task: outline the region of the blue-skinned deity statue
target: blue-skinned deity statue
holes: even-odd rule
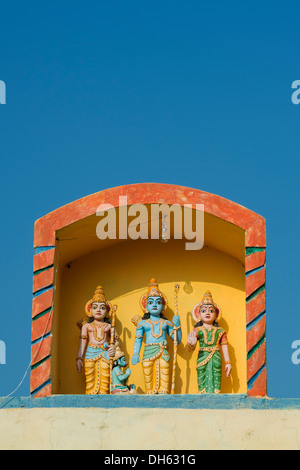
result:
[[[155,279],[151,279],[147,292],[141,297],[140,302],[141,307],[144,313],[143,317],[136,320],[136,316],[132,321],[136,324],[136,332],[134,348],[134,353],[131,359],[132,366],[140,362],[140,353],[144,336],[146,341],[143,354],[142,363],[146,394],[165,394],[170,393],[170,357],[167,344],[167,335],[174,341],[176,332],[176,344],[180,344],[182,336],[179,316],[174,315],[171,323],[163,313],[166,309],[168,304],[166,296],[161,292]]]

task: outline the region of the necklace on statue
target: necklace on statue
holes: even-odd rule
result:
[[[93,324],[91,324],[91,325],[93,329],[93,334],[94,338],[97,342],[101,342],[104,338],[104,330],[106,326],[105,322],[103,325],[98,325],[100,328],[100,337],[97,336],[98,331],[97,330],[97,326]]]
[[[163,321],[164,320],[160,319],[156,322],[150,319],[149,320],[151,328],[151,333],[153,337],[157,339],[161,337],[163,333],[162,330],[162,325]],[[159,333],[154,333],[154,325],[158,325],[159,323]]]

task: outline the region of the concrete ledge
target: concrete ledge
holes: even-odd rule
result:
[[[259,410],[282,409],[300,409],[300,399],[284,398],[255,398],[242,394],[224,394],[216,395],[205,394],[203,395],[140,395],[124,396],[118,395],[114,396],[106,395],[55,395],[47,397],[36,398],[32,397],[18,397],[0,398],[0,409],[17,408],[84,408],[88,407],[99,408],[141,408],[186,409],[255,409]]]

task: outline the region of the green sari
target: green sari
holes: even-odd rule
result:
[[[220,349],[220,341],[225,332],[224,329],[214,326],[209,329],[202,326],[197,328],[197,335],[199,342],[200,349],[198,354],[197,363],[197,371],[198,389],[199,393],[220,393],[221,385],[222,365],[222,361]]]

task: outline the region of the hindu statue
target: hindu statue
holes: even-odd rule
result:
[[[116,347],[115,354],[113,362],[112,371],[112,375],[111,394],[136,394],[136,388],[134,384],[128,386],[128,380],[131,374],[130,367],[124,372],[124,368],[128,365],[125,356],[124,352],[117,346]]]
[[[108,394],[110,390],[112,362],[115,354],[114,340],[119,339],[112,328],[112,324],[111,317],[113,317],[116,306],[112,306],[110,302],[106,300],[104,292],[101,286],[98,286],[95,291],[94,296],[86,303],[85,310],[88,320],[77,323],[81,329],[79,351],[76,360],[78,373],[84,368],[86,383],[86,394]]]
[[[221,350],[223,355],[225,364],[225,373],[228,378],[232,368],[229,355],[227,336],[226,332],[223,328],[219,327],[218,322],[221,317],[221,310],[219,306],[214,303],[211,292],[206,290],[202,302],[198,303],[193,307],[192,314],[193,318],[196,323],[194,329],[188,334],[188,346],[190,350],[194,350],[199,340],[199,350],[196,367],[197,371],[198,390],[200,394],[207,393],[220,393],[221,388],[222,362]]]
[[[174,347],[180,344],[182,335],[181,330],[180,319],[178,315],[173,316],[172,322],[167,319],[164,313],[168,305],[168,301],[166,297],[160,290],[158,284],[155,279],[151,279],[147,292],[140,298],[140,305],[144,314],[143,317],[134,317],[132,320],[136,327],[136,333],[134,347],[134,353],[131,359],[132,364],[135,365],[140,362],[140,355],[143,339],[145,336],[145,345],[143,353],[142,364],[145,386],[147,394],[165,394],[169,393],[170,379],[170,357],[167,344],[167,334],[174,342]]]

